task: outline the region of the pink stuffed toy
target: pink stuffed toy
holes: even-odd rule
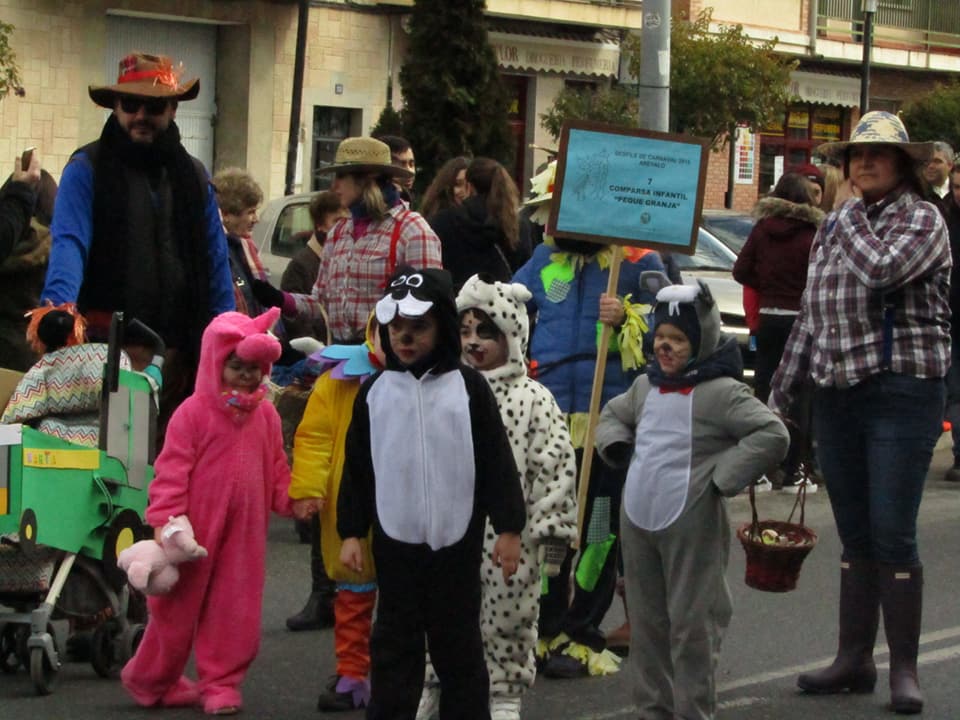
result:
[[[129,583],[136,589],[148,595],[159,595],[169,593],[179,578],[178,564],[207,556],[207,550],[196,542],[192,526],[186,515],[180,515],[175,517],[171,516],[162,530],[160,544],[152,539],[138,542],[121,552],[118,557],[118,566],[126,572]]]

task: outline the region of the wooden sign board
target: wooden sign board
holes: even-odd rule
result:
[[[709,147],[705,140],[688,136],[582,121],[569,121],[562,127],[550,222],[554,236],[601,243],[643,247],[691,255],[695,251],[704,193]]]

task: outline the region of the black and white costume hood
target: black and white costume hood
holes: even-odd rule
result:
[[[438,269],[416,270],[408,266],[401,266],[388,282],[386,295],[375,306],[382,346],[385,352],[387,370],[409,370],[419,376],[425,371],[440,373],[456,368],[460,364],[459,341],[459,321],[454,303],[452,278],[447,271]],[[418,318],[431,312],[438,324],[436,348],[428,357],[409,368],[402,365],[390,345],[388,325],[397,317]]]

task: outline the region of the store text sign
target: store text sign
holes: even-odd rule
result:
[[[644,247],[689,254],[695,251],[704,192],[708,155],[708,144],[700,138],[572,120],[564,125],[561,134],[550,224],[554,236],[605,243]]]

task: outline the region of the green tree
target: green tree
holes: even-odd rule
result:
[[[912,100],[902,109],[901,116],[912,141],[945,141],[950,143],[955,150],[960,150],[960,82],[953,80],[947,84],[938,84],[931,91]]]
[[[797,65],[797,61],[780,57],[773,51],[779,39],[774,37],[758,45],[745,34],[741,25],[723,25],[718,33],[711,33],[712,8],[706,8],[692,21],[674,18],[671,27],[670,92],[670,124],[673,131],[709,138],[714,149],[722,149],[739,124],[745,124],[755,131],[773,121],[781,118],[791,97],[788,86],[790,73]],[[640,38],[635,36],[627,40],[625,50],[630,56],[629,65],[631,73],[638,76],[640,68]]]
[[[9,39],[14,29],[13,25],[0,21],[0,101],[12,90],[18,94],[23,94],[21,83],[20,70],[16,60],[16,56],[9,44]]]
[[[384,107],[379,117],[377,122],[370,132],[370,136],[397,135],[403,135],[405,131],[403,123],[402,115],[390,105]]]
[[[496,56],[488,40],[483,0],[415,0],[409,25],[410,41],[407,59],[399,74],[405,105],[403,113],[405,135],[414,148],[419,169],[417,185],[429,183],[436,171],[447,159],[459,155],[489,156],[507,165],[512,159],[512,143],[508,119],[508,97],[498,70]]]
[[[620,86],[596,89],[566,88],[557,96],[552,106],[547,112],[540,115],[541,125],[556,141],[559,137],[563,123],[567,120],[589,120],[634,127],[638,116],[638,100],[635,94]]]

